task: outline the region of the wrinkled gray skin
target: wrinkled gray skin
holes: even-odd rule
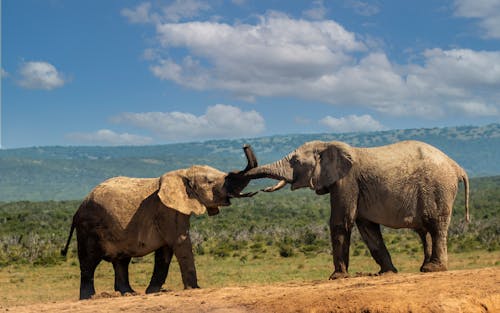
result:
[[[370,148],[355,148],[341,142],[329,142],[313,141],[303,145],[277,162],[257,167],[247,172],[245,176],[252,179],[269,178],[281,180],[276,186],[263,189],[271,192],[277,190],[290,182],[292,190],[305,187],[311,188],[319,195],[330,193],[331,205],[330,232],[333,251],[334,271],[330,279],[348,277],[350,235],[355,222],[363,240],[367,245],[373,258],[380,266],[380,273],[397,272],[382,238],[380,225],[396,228],[412,228],[420,235],[424,249],[424,260],[420,270],[424,272],[443,271],[447,269],[447,231],[449,226],[453,203],[456,196],[459,180],[464,182],[465,190],[466,220],[469,221],[468,198],[468,177],[464,170],[455,162],[438,149],[425,143],[416,141],[405,141],[385,146]]]
[[[246,169],[240,172],[224,173],[208,166],[196,166],[166,173],[161,178],[140,178],[118,177],[112,178],[96,186],[85,199],[74,216],[69,237],[66,246],[60,253],[66,255],[74,228],[76,228],[78,245],[78,255],[81,273],[80,299],[87,299],[95,295],[94,282],[94,272],[101,260],[112,262],[115,274],[114,289],[122,294],[134,292],[129,283],[128,266],[132,257],[140,257],[155,251],[154,270],[146,293],[159,292],[166,279],[171,259],[174,254],[179,262],[184,288],[199,288],[197,278],[189,232],[190,225],[189,220],[191,214],[199,215],[207,211],[210,216],[219,213],[218,206],[230,206],[230,198],[250,196],[255,194],[240,194],[250,180],[241,176],[244,172],[256,166],[257,162],[249,146],[244,147],[248,162]]]

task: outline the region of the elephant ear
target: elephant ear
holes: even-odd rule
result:
[[[335,142],[326,144],[324,149],[320,150],[315,154],[316,162],[311,181],[311,185],[315,190],[317,194],[325,194],[329,192],[329,187],[337,181],[347,175],[351,169],[354,161],[351,147],[345,143]]]
[[[160,177],[160,185],[158,195],[161,201],[164,205],[181,213],[188,215],[194,214],[199,215],[205,213],[207,208],[199,201],[198,197],[194,191],[192,183],[186,176],[185,170],[177,170],[179,171],[169,172]]]

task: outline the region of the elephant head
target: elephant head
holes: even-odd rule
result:
[[[197,215],[202,214],[207,211],[209,215],[215,215],[219,213],[219,206],[229,206],[231,198],[250,197],[256,194],[255,192],[243,194],[240,192],[248,185],[250,178],[243,177],[247,171],[257,166],[257,161],[250,146],[246,145],[243,147],[247,160],[247,165],[244,170],[225,173],[209,166],[194,165],[189,168],[166,173],[160,179],[160,187],[158,193],[160,200],[168,207],[174,208],[180,212],[188,215],[192,213]]]
[[[253,179],[264,178],[270,178],[280,180],[275,186],[266,188],[262,191],[272,192],[282,188],[289,182],[292,190],[300,188],[308,187],[314,190],[318,194],[324,194],[329,192],[329,187],[337,181],[348,174],[352,167],[354,162],[354,152],[350,146],[341,142],[331,142],[313,141],[304,144],[283,158],[273,163],[261,166],[251,169],[244,174],[244,177]]]

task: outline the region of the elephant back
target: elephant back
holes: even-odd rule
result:
[[[159,189],[159,178],[141,178],[119,177],[114,177],[103,182],[94,188],[87,197],[87,199],[97,204],[117,220],[123,229],[125,230],[144,200]]]

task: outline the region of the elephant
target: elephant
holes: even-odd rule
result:
[[[383,146],[367,148],[357,148],[342,142],[334,141],[330,142],[316,141],[307,142],[283,158],[273,163],[256,167],[246,172],[244,176],[251,179],[268,178],[279,180],[276,185],[262,190],[269,192],[279,190],[289,183],[292,190],[308,187],[320,195],[330,193],[331,215],[329,224],[333,255],[334,270],[329,279],[348,277],[349,255],[349,248],[352,226],[356,223],[363,241],[368,247],[372,257],[380,267],[380,274],[391,272],[397,273],[382,237],[380,224],[391,228],[407,228],[414,229],[420,237],[424,248],[424,260],[420,272],[447,271],[447,231],[449,226],[453,204],[457,193],[459,180],[464,183],[466,221],[469,222],[469,183],[467,174],[457,163],[437,148],[423,142],[409,140]]]
[[[132,257],[140,257],[154,251],[154,270],[146,293],[159,292],[166,279],[171,259],[175,255],[179,263],[184,288],[199,288],[189,232],[191,214],[199,215],[207,211],[209,215],[219,214],[219,206],[230,206],[230,198],[249,197],[256,193],[240,193],[251,180],[241,177],[243,173],[258,165],[250,147],[245,144],[244,149],[248,164],[244,171],[225,173],[209,166],[195,165],[188,168],[171,171],[157,178],[141,178],[119,177],[110,178],[94,188],[83,201],[74,216],[66,246],[61,251],[62,255],[66,255],[74,229],[76,229],[78,255],[80,266],[80,300],[90,298],[95,294],[94,281],[94,272],[99,263],[104,260],[112,263],[115,275],[114,288],[122,294],[134,292],[129,282],[128,267]]]

